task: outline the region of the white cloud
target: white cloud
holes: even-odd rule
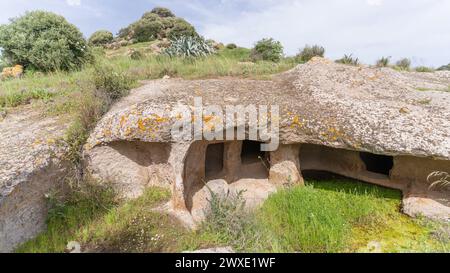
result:
[[[70,6],[80,6],[81,4],[81,0],[66,0],[66,3]]]

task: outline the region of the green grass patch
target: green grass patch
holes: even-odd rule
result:
[[[50,73],[28,72],[21,78],[8,80],[0,82],[0,107],[14,107],[29,103],[33,100],[47,100],[52,99],[48,106],[49,112],[56,115],[66,113],[64,109],[73,104],[69,100],[76,100],[76,95],[79,91],[88,88],[93,89],[99,82],[95,72],[107,71],[109,75],[117,75],[111,78],[114,81],[103,81],[100,87],[105,87],[106,83],[112,82],[115,86],[131,88],[135,86],[134,81],[160,78],[166,75],[190,79],[211,78],[229,76],[249,78],[266,79],[271,75],[291,69],[297,64],[293,58],[285,58],[276,63],[263,61],[255,63],[248,62],[250,55],[250,50],[245,48],[225,49],[220,50],[215,54],[205,57],[193,59],[173,58],[163,55],[146,55],[142,59],[134,60],[127,56],[126,52],[131,49],[137,49],[142,50],[150,47],[150,43],[141,43],[106,53],[102,52],[96,52],[96,65],[88,65],[83,70],[75,72],[54,72]],[[102,79],[108,79],[104,75]]]
[[[132,201],[124,202],[119,202],[112,190],[107,187],[91,186],[77,191],[65,201],[52,202],[48,220],[47,230],[34,239],[21,246],[15,251],[21,253],[60,253],[65,251],[68,242],[75,241],[81,244],[83,251],[98,252],[163,252],[178,251],[180,247],[179,235],[185,232],[173,218],[153,210],[156,206],[168,201],[170,195],[167,190],[159,188],[149,188],[142,197]]]
[[[378,251],[383,252],[449,252],[449,239],[440,240],[434,235],[437,230],[444,229],[440,234],[447,234],[450,227],[424,220],[414,220],[400,213],[401,192],[350,180],[331,180],[329,181],[309,181],[305,187],[297,187],[283,190],[271,196],[259,210],[254,213],[232,211],[228,214],[221,213],[209,219],[195,235],[196,240],[191,239],[185,247],[192,249],[204,247],[232,245],[237,251],[250,252],[298,252],[307,253],[368,252]],[[221,222],[215,219],[221,215],[226,215]],[[374,250],[372,245],[380,247]],[[229,230],[240,230],[237,233]],[[445,235],[440,237],[449,238]]]

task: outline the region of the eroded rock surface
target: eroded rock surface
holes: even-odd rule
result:
[[[44,228],[46,216],[46,203],[44,195],[57,188],[65,172],[65,163],[60,160],[66,149],[60,140],[64,133],[66,126],[54,118],[43,118],[41,114],[30,107],[26,107],[8,114],[0,123],[0,252],[11,251],[16,245],[33,237]]]
[[[121,142],[170,143],[170,150],[166,164],[172,173],[173,209],[192,213],[193,199],[209,180],[223,179],[230,185],[243,178],[254,179],[265,179],[278,187],[288,184],[303,183],[301,172],[307,169],[325,170],[372,183],[402,190],[405,196],[405,212],[409,212],[413,201],[415,214],[421,212],[432,217],[447,219],[450,215],[446,201],[449,196],[447,190],[440,191],[438,195],[445,198],[436,200],[426,181],[427,174],[437,170],[450,172],[450,72],[422,73],[398,72],[388,68],[355,67],[338,64],[325,59],[315,58],[308,63],[273,77],[270,81],[228,78],[192,81],[177,79],[152,81],[140,88],[132,91],[130,96],[118,103],[100,122],[86,145],[86,157],[90,167],[98,175],[113,171],[106,164],[110,159],[99,157],[92,159],[99,149]],[[269,154],[256,156],[260,159],[247,165],[241,157],[243,142],[222,142],[224,147],[214,147],[216,156],[208,157],[208,147],[219,142],[172,141],[171,128],[181,118],[171,112],[179,104],[194,107],[194,97],[201,97],[204,105],[219,105],[224,109],[226,105],[278,105],[280,109],[280,150]],[[410,195],[435,201],[432,215],[426,201],[423,207],[412,199],[406,200]],[[318,145],[317,149],[310,149],[303,167],[301,151],[304,145]],[[252,168],[261,169],[253,174],[263,177],[240,177],[241,172]],[[206,127],[218,121],[213,117],[202,116]],[[121,182],[141,185],[147,183],[145,178]],[[379,160],[381,165],[391,165],[381,170],[376,166],[369,166]],[[208,166],[209,162],[216,162],[214,166]],[[208,175],[210,170],[217,175]]]

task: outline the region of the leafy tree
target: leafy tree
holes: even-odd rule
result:
[[[283,47],[281,43],[282,42],[276,41],[272,38],[264,38],[256,43],[254,48],[252,49],[251,56],[252,60],[255,61],[261,60],[277,62],[282,58],[283,54]]]
[[[88,41],[90,45],[99,46],[105,45],[112,42],[114,38],[112,33],[109,31],[105,30],[101,30],[92,34]]]
[[[11,64],[19,64],[26,67],[42,71],[67,70],[78,69],[89,60],[90,52],[86,42],[81,32],[73,25],[67,22],[65,18],[50,12],[40,11],[28,12],[23,16],[11,20],[10,24],[1,26],[0,29],[0,46],[3,50],[3,57]]]

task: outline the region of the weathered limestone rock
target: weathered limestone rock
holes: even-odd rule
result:
[[[327,171],[379,185],[401,190],[404,194],[404,211],[409,214],[421,214],[440,219],[448,219],[450,215],[448,209],[449,192],[444,189],[430,189],[426,176],[433,171],[450,171],[450,72],[422,73],[399,72],[388,68],[378,68],[345,66],[318,57],[308,63],[264,81],[231,78],[189,81],[178,79],[150,81],[117,104],[100,122],[88,141],[85,152],[89,168],[97,171],[100,177],[117,181],[132,188],[146,186],[142,181],[142,171],[153,168],[154,163],[144,164],[129,169],[128,179],[122,179],[116,168],[104,163],[112,160],[97,151],[118,142],[165,143],[171,147],[164,170],[172,170],[173,209],[188,216],[200,201],[195,201],[206,184],[212,180],[223,179],[231,188],[240,185],[250,193],[257,185],[268,192],[285,184],[303,183],[302,172],[309,170]],[[246,155],[246,141],[173,141],[171,131],[174,124],[180,121],[180,117],[170,111],[181,104],[194,108],[194,97],[201,97],[204,105],[217,105],[223,108],[227,105],[278,105],[280,109],[280,149],[269,154]],[[129,159],[117,157],[127,167]],[[203,123],[208,124],[211,117],[203,116]],[[111,173],[113,177],[105,177],[103,173]],[[237,122],[235,128],[245,126]],[[248,139],[256,142],[261,139]]]
[[[59,141],[64,134],[65,126],[53,118],[44,118],[38,113],[27,107],[18,111],[9,113],[4,120],[0,121],[0,252],[9,252],[18,244],[30,239],[44,228],[47,211],[47,206],[45,195],[61,187],[61,183],[66,173],[67,164],[62,160],[66,147]]]
[[[281,145],[277,151],[271,153],[270,162],[271,163],[269,181],[273,184],[280,186],[287,186],[295,184],[304,184],[303,178],[300,173],[299,150],[299,145]]]

